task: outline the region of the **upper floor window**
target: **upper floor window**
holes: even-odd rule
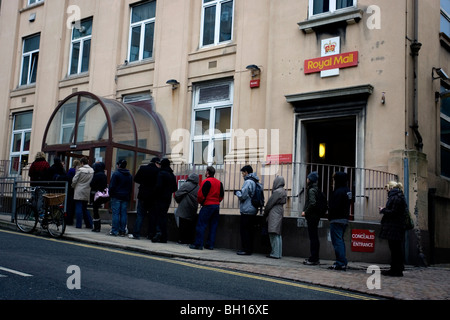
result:
[[[28,5],[30,5],[38,3],[45,1],[43,0],[28,0]]]
[[[446,36],[450,37],[450,1],[446,0],[441,0],[440,3],[441,11],[440,9],[441,14],[440,17],[440,31],[446,35]]]
[[[128,60],[131,62],[151,58],[153,57],[154,34],[155,24],[156,1],[150,1],[132,7],[131,12],[131,17],[129,43],[129,53]]]
[[[347,8],[352,7],[356,7],[356,4],[357,0],[309,0],[309,15],[310,17],[315,15],[327,13],[333,13],[338,10]]]
[[[91,48],[92,26],[92,18],[84,20],[79,23],[75,23],[72,30],[72,34],[71,49],[69,71],[69,75],[78,74],[83,72],[87,72],[89,68],[90,52]]]
[[[24,38],[23,43],[22,64],[20,80],[20,85],[27,85],[35,83],[36,81],[37,70],[39,54],[40,38],[40,34]]]
[[[10,153],[10,173],[15,174],[20,173],[20,170],[28,164],[31,136],[32,119],[33,113],[31,112],[26,112],[24,113],[14,114],[14,121],[13,126],[11,146]]]
[[[203,0],[202,24],[201,41],[201,46],[213,45],[232,40],[234,1],[232,0]]]
[[[441,175],[450,178],[450,95],[446,95],[441,101],[440,120],[440,141],[441,163]],[[445,88],[441,87],[441,92],[445,92]]]

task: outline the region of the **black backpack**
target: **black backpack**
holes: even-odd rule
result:
[[[264,197],[264,193],[261,186],[256,180],[253,179],[251,180],[255,182],[255,190],[252,195],[251,197],[251,201],[252,205],[253,206],[257,209],[261,210],[262,212],[262,207],[263,209],[265,201]]]

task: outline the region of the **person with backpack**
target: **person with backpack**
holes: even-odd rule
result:
[[[318,226],[320,219],[319,204],[318,200],[319,196],[318,179],[318,172],[311,172],[307,177],[307,188],[306,199],[304,209],[302,213],[302,217],[305,217],[307,222],[308,228],[308,232],[310,243],[310,257],[304,260],[303,264],[308,265],[319,265],[320,263],[319,257],[320,243],[318,233]]]
[[[252,202],[252,198],[255,194],[259,180],[258,176],[253,172],[253,168],[249,165],[245,165],[240,171],[244,179],[244,183],[241,190],[237,190],[235,194],[238,198],[240,202],[240,227],[241,243],[242,249],[237,252],[238,255],[251,255],[253,251],[253,246],[254,228],[256,221],[256,216],[258,212],[258,208]]]

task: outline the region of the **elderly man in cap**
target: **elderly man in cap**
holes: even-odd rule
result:
[[[139,239],[145,214],[148,214],[149,221],[148,238],[151,239],[156,233],[156,200],[155,191],[160,165],[160,158],[156,157],[153,157],[148,165],[142,165],[139,169],[134,178],[135,183],[139,184],[137,214],[133,232],[129,234],[129,238],[134,239]]]

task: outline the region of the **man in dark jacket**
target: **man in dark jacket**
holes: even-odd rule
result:
[[[111,199],[112,219],[112,229],[109,234],[113,236],[119,235],[120,236],[125,236],[127,223],[127,212],[132,190],[132,176],[127,168],[127,160],[119,160],[117,163],[117,170],[113,174],[111,178],[109,191]]]
[[[161,160],[161,165],[160,170],[158,174],[155,193],[157,197],[157,203],[158,207],[157,214],[157,225],[159,228],[160,232],[153,237],[152,242],[166,243],[168,235],[167,234],[167,214],[172,198],[173,193],[177,191],[177,181],[172,169],[170,167],[170,160],[166,158]]]
[[[134,178],[135,183],[139,184],[137,211],[137,215],[132,234],[129,234],[129,238],[134,239],[139,239],[143,221],[145,214],[148,214],[148,238],[151,239],[155,236],[156,232],[157,201],[155,190],[160,166],[160,159],[157,157],[153,157],[150,163],[147,165],[140,167]]]
[[[335,251],[336,261],[329,269],[345,271],[347,266],[346,251],[344,239],[344,234],[348,224],[352,194],[347,185],[347,174],[344,172],[337,172],[333,175],[334,183],[334,190],[330,197],[328,213],[329,214],[328,218],[330,221],[330,236]]]

